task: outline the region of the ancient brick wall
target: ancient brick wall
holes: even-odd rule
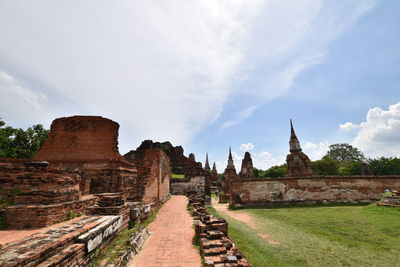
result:
[[[293,204],[297,203],[332,202],[368,202],[380,199],[385,189],[400,190],[400,176],[325,176],[317,177],[312,177],[291,178],[275,179],[240,179],[232,180],[231,187],[232,200],[234,204],[251,205]]]
[[[176,195],[183,195],[194,194],[200,197],[204,197],[205,193],[205,189],[206,177],[204,176],[196,176],[198,177],[194,177],[183,179],[172,179],[171,182],[171,194]]]
[[[6,223],[7,228],[14,229],[45,227],[67,219],[69,213],[74,214],[87,214],[90,206],[95,205],[97,198],[89,195],[82,197],[80,189],[81,176],[79,171],[48,166],[46,162],[32,162],[26,159],[22,160],[4,159],[0,159],[0,199],[3,203],[7,203],[4,208]]]
[[[138,174],[139,174],[137,190],[139,199],[142,203],[146,204],[159,201],[165,198],[169,193],[169,186],[171,174],[171,170],[170,165],[169,158],[163,150],[156,148],[146,150],[144,156],[138,169]]]
[[[79,200],[81,193],[79,189],[79,183],[81,178],[78,171],[46,167],[27,167],[21,162],[3,159],[0,162],[0,199],[8,199],[9,202],[13,204],[52,204]]]
[[[203,175],[203,169],[200,162],[196,162],[193,153],[191,158],[189,154],[189,158],[184,155],[184,151],[182,146],[174,146],[169,142],[164,142],[162,143],[158,142],[154,142],[151,140],[144,140],[138,148],[127,153],[122,157],[129,162],[133,162],[139,165],[141,164],[141,159],[144,157],[146,150],[156,148],[161,149],[165,152],[170,159],[171,172],[178,174],[183,174],[187,177],[191,177]]]
[[[105,161],[121,159],[118,149],[118,131],[119,127],[118,123],[108,119],[97,116],[75,116],[69,117],[59,118],[53,121],[49,135],[42,147],[35,157],[38,160],[46,160],[51,162],[56,161],[88,161],[101,160]]]

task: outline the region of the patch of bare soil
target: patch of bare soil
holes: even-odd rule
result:
[[[222,212],[226,214],[230,217],[236,220],[246,223],[249,227],[254,228],[256,228],[256,226],[254,222],[253,217],[249,214],[243,211],[239,213],[232,211],[228,209],[228,204],[224,204],[218,203],[217,199],[213,198],[212,200],[212,204],[215,209],[220,212]]]
[[[269,244],[274,245],[280,244],[280,243],[271,239],[268,234],[257,233],[257,235],[261,237],[266,240]]]

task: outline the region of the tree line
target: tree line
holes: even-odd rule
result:
[[[45,139],[46,141],[49,130],[45,129],[41,124],[34,125],[25,130],[18,128],[14,128],[10,126],[6,126],[4,121],[0,119],[0,158],[32,158],[39,150]]]
[[[337,175],[346,176],[367,174],[380,175],[400,175],[400,158],[394,157],[367,158],[361,151],[349,144],[345,143],[336,144],[330,145],[329,149],[325,155],[319,160],[311,161],[311,166],[315,174],[320,175]],[[276,178],[285,176],[287,165],[283,164],[278,166],[273,166],[266,170],[261,170],[254,168],[254,175],[258,178]]]

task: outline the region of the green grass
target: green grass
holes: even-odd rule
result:
[[[171,178],[178,179],[184,179],[185,177],[185,175],[183,174],[177,174],[171,173]]]
[[[224,214],[217,214],[228,220],[229,226],[229,235],[246,256],[250,262],[256,266],[399,266],[400,244],[400,209],[381,207],[374,205],[364,206],[329,206],[270,208],[255,208],[235,210],[235,214],[244,212],[252,215],[257,228],[253,229],[241,222],[232,219]],[[257,234],[267,234],[270,239],[280,243],[275,245],[269,243]],[[211,209],[214,214],[219,212]]]
[[[150,223],[154,221],[160,208],[158,208],[151,213],[146,220],[141,223],[134,225],[132,228],[121,231],[108,247],[99,253],[99,251],[95,251],[94,255],[93,255],[96,259],[93,266],[105,266],[114,262],[127,251],[131,247],[128,244],[128,242],[133,233],[139,231],[143,227],[147,227]]]

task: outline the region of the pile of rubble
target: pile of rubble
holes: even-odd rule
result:
[[[204,206],[204,199],[194,196],[189,196],[189,203],[193,208],[192,217],[193,215],[196,234],[200,241],[200,247],[202,255],[204,258],[205,267],[250,267],[252,266],[244,257],[240,251],[228,237],[228,224],[224,219],[215,217],[215,216],[209,214],[208,210]]]
[[[384,194],[383,195],[382,199],[376,204],[379,206],[398,207],[400,207],[400,195],[398,191],[394,190],[390,191],[389,189],[386,189]]]

